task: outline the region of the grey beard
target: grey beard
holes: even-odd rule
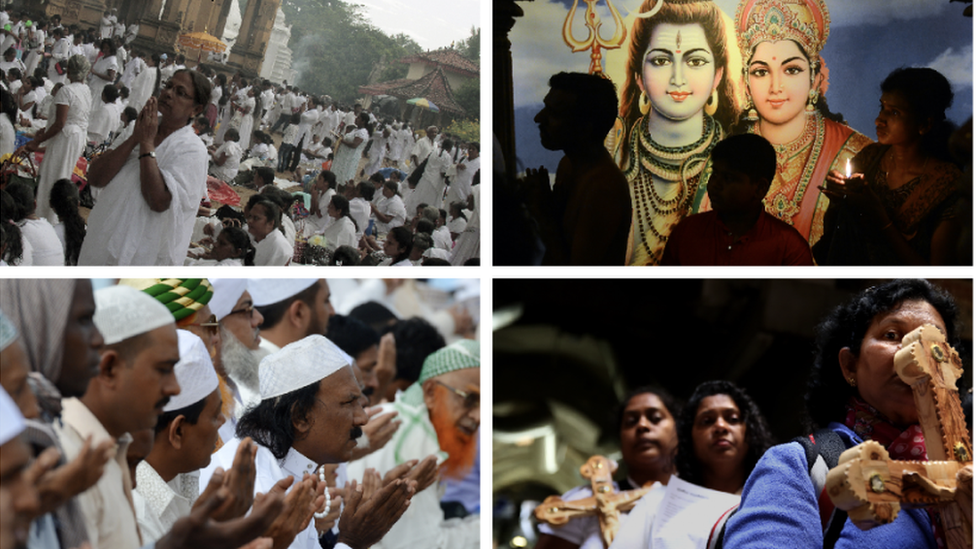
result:
[[[362,436],[356,439],[357,444],[357,448],[361,449],[370,448],[370,441],[368,436],[364,433]]]
[[[259,375],[258,371],[259,363],[255,353],[244,345],[232,332],[221,326],[221,362],[228,375],[234,382],[247,388],[255,393],[259,393]]]

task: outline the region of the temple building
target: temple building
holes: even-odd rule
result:
[[[260,76],[277,84],[287,81],[294,83],[295,79],[295,72],[291,69],[293,52],[288,46],[291,35],[291,26],[285,24],[285,15],[279,6],[276,16],[270,42],[266,51],[261,71]]]

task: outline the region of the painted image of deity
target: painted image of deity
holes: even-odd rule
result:
[[[824,233],[824,216],[830,201],[820,188],[831,171],[845,172],[847,161],[872,142],[880,83],[889,72],[901,66],[930,66],[947,75],[957,95],[947,115],[958,126],[972,115],[972,22],[947,1],[922,4],[906,0],[586,0],[587,18],[578,17],[579,0],[540,0],[519,4],[526,12],[511,31],[515,106],[516,153],[522,166],[547,166],[552,173],[559,156],[542,150],[531,119],[538,110],[548,77],[557,72],[601,72],[615,83],[619,96],[619,119],[606,143],[631,186],[632,224],[627,259],[629,265],[658,265],[671,230],[686,216],[712,209],[706,190],[711,168],[708,158],[713,146],[731,134],[754,133],[763,136],[777,151],[777,172],[763,203],[767,212],[793,226],[813,247]],[[566,48],[587,33],[595,20],[601,49]]]

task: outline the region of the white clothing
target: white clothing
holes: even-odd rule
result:
[[[447,191],[446,205],[456,202],[466,203],[467,199],[471,192],[472,183],[475,173],[480,170],[481,156],[473,160],[465,158],[460,164],[464,165],[463,170],[459,164],[456,174]]]
[[[129,105],[136,109],[140,113],[145,104],[152,95],[155,88],[157,79],[159,76],[159,71],[158,67],[148,67],[140,73],[133,79],[133,84],[130,88]]]
[[[603,549],[603,543],[598,519],[594,516],[584,516],[571,519],[565,525],[555,526],[542,522],[538,523],[540,533],[548,534],[577,545],[582,549]],[[665,486],[655,482],[654,489],[644,496],[649,499],[644,512],[656,511],[657,507],[665,490]],[[580,486],[569,491],[561,496],[564,501],[573,501],[593,496],[592,489],[588,486]],[[621,513],[621,523],[625,524],[629,522],[627,513]],[[613,485],[615,491],[621,491],[620,485],[614,480]],[[639,548],[643,549],[648,546],[642,544]],[[654,501],[654,505],[649,504]]]
[[[385,223],[377,219],[375,226],[377,234],[385,234],[395,227],[402,226],[405,222],[407,217],[407,213],[402,200],[398,195],[388,198],[382,195],[376,206],[377,210],[385,215],[393,215],[394,217],[389,222]]]
[[[347,134],[345,134],[341,141],[342,145],[335,144],[335,155],[332,170],[339,184],[345,184],[350,180],[355,179],[361,157],[369,136],[368,131],[364,128],[359,128]],[[361,143],[353,148],[352,143],[356,138],[361,138]]]
[[[118,129],[121,124],[121,117],[122,107],[118,102],[106,103],[100,99],[97,99],[98,106],[93,110],[88,129],[88,141],[100,144],[109,138],[110,134]]]
[[[474,209],[468,219],[466,227],[463,233],[458,236],[451,258],[451,264],[457,266],[462,265],[469,259],[475,257],[480,257],[480,194],[481,186],[480,184],[473,187],[472,194],[474,197]]]
[[[450,250],[453,244],[453,240],[451,237],[450,231],[446,225],[443,225],[435,229],[435,230],[432,234],[432,237],[435,247],[445,250]]]
[[[361,197],[353,198],[349,203],[350,215],[355,221],[357,226],[356,231],[356,243],[363,235],[365,230],[368,226],[371,214],[371,210],[370,203]],[[355,243],[352,247],[356,247]]]
[[[467,219],[460,217],[454,217],[448,221],[447,227],[450,233],[458,234],[459,235],[464,232],[467,225]]]
[[[130,98],[131,96],[131,89],[136,77],[148,68],[144,60],[140,57],[136,57],[126,64],[125,69],[120,79],[120,83],[124,86],[130,89]]]
[[[383,129],[377,129],[373,134],[371,147],[370,147],[368,164],[365,168],[366,176],[370,176],[375,173],[380,169],[383,159],[386,155],[388,142],[391,141],[389,137],[383,135]]]
[[[76,82],[62,87],[54,99],[55,105],[68,105],[68,114],[63,128],[57,135],[45,142],[46,153],[39,169],[39,182],[37,196],[37,216],[46,218],[51,223],[57,223],[57,217],[49,204],[50,193],[56,181],[65,178],[70,178],[78,159],[84,150],[91,109],[91,97],[89,87],[82,83]],[[56,115],[49,118],[50,124],[56,119]]]
[[[321,233],[335,221],[326,211],[336,191],[330,188],[319,196],[318,206],[321,217],[312,212],[305,219],[305,224],[304,233],[306,237],[310,237],[315,234]]]
[[[324,230],[322,234],[327,241],[326,248],[334,250],[340,246],[347,245],[356,248],[358,243],[356,229],[352,220],[349,217],[343,216],[337,219]]]
[[[255,243],[255,249],[254,266],[283,266],[287,265],[294,255],[293,247],[282,233],[277,229],[273,229],[262,241]]]
[[[0,158],[7,154],[12,154],[15,149],[15,142],[16,132],[12,122],[5,113],[0,113]]]
[[[287,144],[297,147],[299,134],[298,126],[293,124],[289,124],[285,129],[283,134],[282,141],[281,140],[282,145]]]
[[[445,151],[438,149],[434,149],[427,159],[427,164],[424,170],[423,175],[405,205],[409,211],[414,211],[419,204],[423,203],[439,208],[442,202],[445,183],[444,175],[451,164],[450,155]]]
[[[66,74],[58,74],[56,67],[57,61],[67,61],[71,45],[70,41],[63,37],[53,45],[51,53],[52,57],[48,60],[48,78],[55,83],[62,83],[67,82],[67,78]]]
[[[43,219],[25,219],[18,223],[22,233],[22,238],[30,242],[32,250],[31,264],[35,266],[64,266],[65,262],[63,247],[53,227],[47,220]]]
[[[300,114],[300,122],[298,126],[298,136],[296,140],[296,145],[303,140],[303,148],[308,148],[312,141],[311,133],[312,126],[318,122],[321,112],[319,109],[310,109]]]
[[[112,55],[111,56],[103,57],[95,62],[92,67],[92,72],[89,76],[89,86],[93,100],[93,103],[97,102],[101,102],[101,98],[104,87],[113,83],[112,81],[106,80],[94,75],[94,71],[103,74],[111,70],[118,71],[118,61],[116,56]],[[93,105],[93,111],[95,106]]]
[[[117,19],[116,16],[111,16],[107,17],[103,16],[100,20],[99,30],[101,39],[110,38],[112,35],[113,30]]]
[[[421,163],[434,151],[435,147],[432,141],[428,137],[423,137],[417,140],[408,156],[416,156],[417,160],[417,165],[412,165],[411,170],[416,168]]]
[[[218,165],[214,164],[209,171],[213,176],[225,182],[231,183],[238,174],[242,153],[242,149],[238,142],[230,141],[226,141],[213,153],[213,159],[217,159],[226,153],[227,157],[222,165]]]
[[[140,147],[136,146],[119,172],[104,188],[89,218],[88,234],[82,247],[78,265],[182,265],[188,248],[196,214],[201,198],[206,194],[207,150],[190,125],[186,125],[165,138],[156,149],[156,164],[172,197],[169,208],[162,212],[152,211],[142,195],[140,185]]]
[[[164,481],[148,462],[142,460],[136,468],[136,487],[132,495],[137,518],[144,543],[154,543],[171,530],[176,521],[190,514],[193,504],[199,495],[198,475],[196,471],[192,473],[178,475],[168,482]]]
[[[459,549],[479,547],[480,515],[471,515],[463,519],[445,519],[440,504],[441,483],[436,483],[412,497],[410,506],[376,547],[384,549],[402,549],[415,548],[436,549]],[[408,404],[398,394],[395,403],[382,405],[382,414],[396,409],[399,413],[398,418],[402,423],[390,442],[379,450],[348,464],[348,475],[350,479],[362,480],[366,468],[375,468],[381,476],[396,466],[412,459],[420,460],[432,454],[447,457],[440,448],[427,408],[422,404],[415,406]]]
[[[254,123],[253,114],[256,104],[254,97],[247,96],[239,105],[242,110],[242,118],[239,130],[240,136],[240,143],[242,150],[246,150],[249,146]]]

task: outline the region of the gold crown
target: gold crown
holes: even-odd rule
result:
[[[823,0],[742,0],[738,6],[735,18],[739,47],[746,65],[756,45],[764,41],[792,40],[798,43],[811,62],[815,63],[829,35],[830,20],[828,10]]]

